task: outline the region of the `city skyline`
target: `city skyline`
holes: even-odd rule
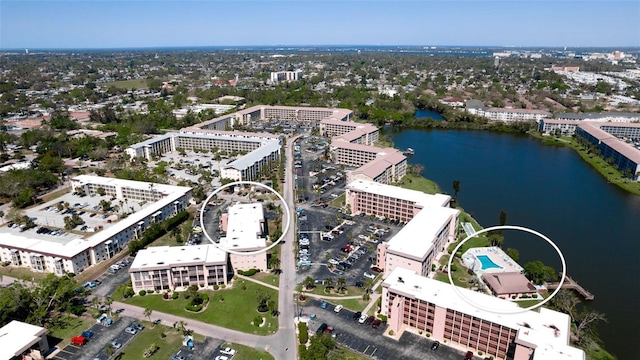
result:
[[[130,1],[109,2],[101,1],[3,1],[0,14],[0,49],[60,49],[229,46],[383,45],[546,47],[640,47],[640,3],[636,1],[494,1],[329,1],[192,1],[188,2],[166,1]]]

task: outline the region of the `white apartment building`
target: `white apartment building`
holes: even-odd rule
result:
[[[466,103],[466,111],[472,114],[488,118],[493,121],[513,122],[524,121],[538,121],[553,116],[549,111],[542,110],[507,108],[487,108],[479,100],[468,100]]]
[[[220,239],[220,245],[222,248],[240,252],[252,252],[266,248],[266,240],[267,230],[264,215],[264,210],[261,203],[237,204],[230,206],[227,213],[222,215],[221,220],[221,226],[225,236]],[[259,269],[263,271],[267,269],[267,256],[265,251],[255,254],[229,254],[231,266],[234,271],[241,270]]]
[[[215,285],[228,284],[227,253],[211,243],[206,245],[184,246],[166,246],[150,247],[139,251],[130,267],[129,272],[134,292],[137,293],[141,290],[165,291],[172,290],[185,290],[192,285],[202,286],[209,289]]]
[[[60,276],[66,272],[78,274],[89,267],[111,258],[127,246],[130,240],[139,238],[151,224],[165,220],[186,209],[192,196],[192,188],[93,176],[81,175],[71,179],[73,191],[82,189],[88,195],[95,195],[99,189],[103,189],[108,196],[115,197],[117,201],[128,202],[147,202],[146,206],[124,218],[87,237],[77,236],[54,237],[38,234],[23,235],[6,228],[0,229],[0,260],[9,262],[13,266],[27,267],[36,272],[50,272]]]
[[[292,71],[285,71],[271,72],[270,75],[270,79],[272,83],[284,82],[291,81],[297,81],[302,79],[303,74],[302,70],[296,70]]]
[[[266,170],[277,164],[280,158],[281,146],[279,140],[272,140],[263,143],[263,145],[223,167],[221,171],[221,177],[231,179],[238,181],[252,181],[258,179],[261,171]]]
[[[42,327],[15,320],[13,320],[0,328],[0,359],[4,360],[33,359],[45,359],[44,355],[49,353],[49,346],[47,338],[47,329]]]

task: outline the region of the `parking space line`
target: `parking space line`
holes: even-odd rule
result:
[[[363,354],[366,354],[366,352],[369,348],[371,346],[367,345],[365,349],[365,350],[362,351]]]
[[[373,357],[375,353],[377,350],[378,349],[374,347],[374,348],[371,354],[370,354],[367,356]]]

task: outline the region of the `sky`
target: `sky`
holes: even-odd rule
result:
[[[487,1],[429,0],[398,1],[392,0],[330,0],[246,1],[242,0],[158,1],[122,1],[76,0],[58,1],[0,0],[0,49],[53,49],[218,46],[321,45],[429,45],[553,47],[613,47],[640,46],[640,0],[596,0],[592,1],[518,0]]]

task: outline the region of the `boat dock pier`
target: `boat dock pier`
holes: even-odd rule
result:
[[[574,290],[584,297],[585,300],[594,300],[594,295],[580,285],[568,275],[566,275],[562,288]],[[558,286],[559,283],[550,283],[546,285],[548,290],[555,290]]]

